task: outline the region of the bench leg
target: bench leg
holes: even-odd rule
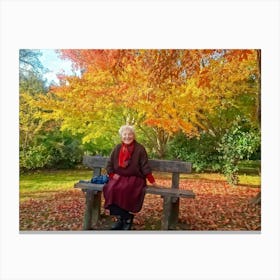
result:
[[[170,197],[164,197],[163,200],[163,213],[162,217],[161,230],[166,230],[174,228],[178,221],[179,209],[179,198],[177,198],[174,202],[174,198]]]
[[[98,221],[100,217],[101,199],[101,192],[91,191],[93,190],[87,190],[86,193],[86,207],[84,217],[83,229],[85,230],[89,230],[93,228],[93,227]]]

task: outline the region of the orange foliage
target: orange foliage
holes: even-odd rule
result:
[[[216,108],[223,105],[224,100],[233,99],[235,95],[243,91],[241,83],[257,71],[256,64],[256,50],[185,50],[179,49],[165,50],[95,50],[83,49],[81,50],[60,50],[59,52],[62,58],[71,59],[76,67],[82,70],[81,77],[72,77],[62,76],[60,86],[54,87],[48,95],[42,97],[41,106],[52,111],[52,117],[62,120],[63,128],[69,128],[74,132],[84,133],[89,140],[95,137],[93,130],[104,129],[127,122],[141,126],[145,125],[154,128],[157,139],[156,143],[160,143],[159,133],[165,132],[167,137],[180,130],[190,136],[196,135],[199,130],[207,130],[207,122],[208,116],[215,113]]]

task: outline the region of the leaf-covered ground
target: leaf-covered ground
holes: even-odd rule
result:
[[[179,222],[176,230],[217,231],[252,231],[261,230],[261,206],[249,204],[250,200],[260,191],[260,186],[250,185],[241,185],[234,187],[229,185],[223,180],[213,177],[213,179],[194,178],[180,179],[180,188],[189,189],[193,190],[196,195],[196,199],[180,199],[180,207]],[[47,193],[34,192],[34,197],[27,197],[20,202],[20,231],[77,231],[82,230],[85,200],[83,192],[69,187],[66,189],[61,189],[57,191],[51,191]],[[162,199],[158,196],[147,194],[145,200],[143,207],[141,211],[135,215],[133,230],[160,230],[160,224],[162,212]],[[109,229],[112,219],[104,209],[101,209],[101,221],[96,225],[95,229],[100,230],[105,230]],[[157,179],[158,184],[168,187],[171,184],[169,178]]]

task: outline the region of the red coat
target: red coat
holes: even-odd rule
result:
[[[139,212],[142,207],[145,194],[146,180],[146,176],[151,173],[151,169],[148,163],[148,157],[147,153],[145,149],[142,145],[135,141],[134,148],[129,164],[126,168],[119,167],[119,155],[121,144],[118,144],[113,150],[108,161],[106,168],[108,174],[114,173],[120,175],[120,178],[118,180],[110,179],[108,183],[104,186],[103,191],[105,202],[104,208],[108,208],[109,205],[114,204],[128,211],[133,212]]]

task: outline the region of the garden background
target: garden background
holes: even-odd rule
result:
[[[64,70],[57,74],[57,81],[47,82],[45,74],[49,71],[40,59],[42,51],[31,49],[19,49],[20,127],[20,230],[81,230],[83,213],[84,198],[82,193],[73,189],[73,184],[80,179],[90,179],[92,172],[82,171],[82,158],[83,154],[108,156],[115,144],[119,143],[118,128],[125,123],[136,126],[137,140],[146,146],[150,158],[191,161],[193,165],[194,174],[184,178],[180,187],[194,190],[197,195],[194,201],[181,202],[180,222],[189,224],[191,230],[261,230],[260,190],[261,144],[260,130],[261,122],[261,50],[249,49],[67,49],[54,50],[60,58],[71,62],[73,72],[69,74]],[[160,198],[149,198],[148,195],[142,212],[136,216],[134,229],[159,229],[161,209]],[[157,180],[162,185],[168,185],[169,178],[160,174],[156,174]],[[108,215],[103,210],[104,222]],[[105,229],[102,223],[98,229]]]

